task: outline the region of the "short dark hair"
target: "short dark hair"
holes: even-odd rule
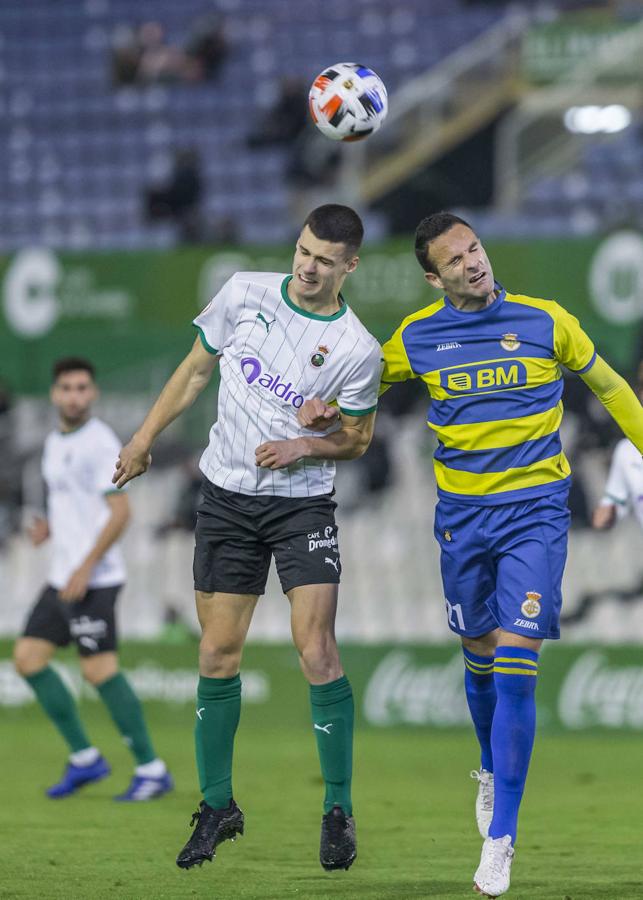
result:
[[[52,368],[52,383],[56,382],[59,376],[66,373],[74,371],[87,371],[94,382],[95,380],[95,367],[91,362],[84,358],[80,357],[71,356],[58,359],[54,364]]]
[[[457,224],[461,224],[473,230],[470,224],[458,216],[441,210],[423,219],[417,227],[415,235],[415,254],[418,261],[425,272],[431,272],[438,275],[437,270],[430,258],[429,251],[429,244],[439,236]]]
[[[302,227],[308,226],[312,232],[318,239],[332,242],[345,244],[349,254],[354,254],[359,250],[364,236],[363,224],[359,216],[352,208],[337,204],[326,204],[316,208],[308,215]]]

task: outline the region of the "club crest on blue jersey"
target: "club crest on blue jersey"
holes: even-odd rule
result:
[[[503,334],[500,343],[503,348],[508,351],[515,351],[521,346],[521,342],[517,340],[517,334],[513,333],[507,333]]]
[[[440,371],[440,385],[451,394],[477,393],[498,391],[508,388],[515,388],[526,385],[527,379],[527,372],[526,367],[520,360],[510,362],[478,363],[455,369],[448,369]]]

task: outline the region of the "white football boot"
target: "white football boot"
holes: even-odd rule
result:
[[[510,888],[510,873],[514,850],[511,840],[511,836],[507,833],[504,837],[495,839],[487,837],[483,843],[480,864],[474,875],[474,889],[484,897],[495,898],[505,893]]]
[[[487,838],[489,829],[493,815],[494,801],[494,774],[485,769],[470,771],[471,778],[477,780],[479,784],[475,807],[477,824],[480,835],[484,838]]]

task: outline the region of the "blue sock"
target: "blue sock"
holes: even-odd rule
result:
[[[468,705],[475,729],[481,748],[481,767],[493,773],[493,758],[491,744],[491,731],[496,703],[496,690],[493,672],[494,657],[479,656],[463,647],[465,670],[465,691]]]
[[[497,701],[491,733],[492,752],[495,766],[494,783],[494,814],[489,830],[489,837],[498,838],[510,834],[514,844],[516,839],[518,813],[523,793],[535,736],[536,715],[535,692],[537,678],[538,654],[526,648],[499,646],[496,650],[494,665],[494,676],[497,695]]]

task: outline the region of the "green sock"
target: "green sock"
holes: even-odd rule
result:
[[[35,692],[38,701],[66,741],[72,752],[76,752],[91,747],[91,743],[80,720],[76,703],[73,697],[56,671],[48,666],[38,672],[24,677]]]
[[[141,765],[153,761],[156,757],[145,722],[141,703],[123,673],[119,672],[113,676],[95,687],[107,707],[117,727],[136,760],[137,764]]]
[[[197,717],[195,729],[196,758],[201,792],[207,804],[215,809],[226,807],[232,798],[232,762],[234,738],[240,718],[241,694],[241,680],[238,674],[230,678],[211,678],[200,675],[197,692]]]
[[[352,690],[346,675],[334,681],[323,685],[310,685],[310,698],[314,728],[326,791],[324,803],[324,813],[329,812],[334,806],[339,805],[347,816],[352,814],[351,788],[354,709]]]

